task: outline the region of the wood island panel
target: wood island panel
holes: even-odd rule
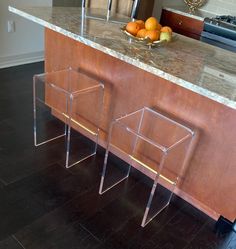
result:
[[[103,80],[105,84],[105,104],[102,116],[102,140],[101,145],[105,145],[109,123],[112,118],[121,116],[146,106],[159,109],[199,129],[199,139],[193,155],[185,173],[182,177],[175,192],[180,196],[194,205],[212,217],[216,219],[221,215],[233,221],[236,216],[236,204],[235,185],[236,173],[235,169],[236,155],[236,130],[234,129],[236,122],[236,114],[235,110],[176,85],[170,82],[122,61],[51,30],[45,29],[45,71],[49,72],[66,68],[70,66],[75,69],[79,68]]]

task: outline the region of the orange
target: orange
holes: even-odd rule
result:
[[[158,30],[149,30],[148,32],[147,30],[145,37],[149,37],[151,40],[152,41],[160,40],[159,39],[160,35],[160,31]]]
[[[157,25],[157,30],[161,31],[160,30],[162,29],[162,26],[159,22]]]
[[[145,26],[146,30],[158,30],[156,29],[160,30],[161,28],[161,26],[155,17],[151,17],[147,19],[145,23]]]
[[[145,28],[145,24],[143,20],[136,20],[136,23],[138,23],[140,27],[140,29],[144,29]]]
[[[163,32],[168,32],[172,34],[172,30],[169,26],[166,26],[162,27],[160,31]]]
[[[140,29],[137,34],[137,37],[141,38],[145,38],[147,30],[145,29]]]
[[[129,22],[126,26],[126,30],[131,34],[135,36],[136,36],[136,35],[138,32],[140,28],[139,24],[135,22]]]

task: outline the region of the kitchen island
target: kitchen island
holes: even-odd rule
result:
[[[49,72],[71,67],[75,69],[79,68],[105,81],[105,101],[101,127],[102,132],[100,144],[105,147],[109,123],[112,118],[132,112],[145,106],[159,109],[197,128],[200,132],[198,143],[187,169],[181,177],[176,193],[214,218],[218,218],[220,214],[231,220],[236,218],[236,197],[235,193],[236,187],[236,172],[235,168],[236,156],[236,132],[234,128],[236,123],[236,54],[194,40],[177,34],[172,42],[156,48],[151,49],[143,45],[131,41],[121,33],[120,29],[122,25],[115,22],[100,20],[91,17],[101,15],[101,10],[94,10],[89,14],[91,18],[82,18],[80,8],[58,7],[19,8],[9,7],[10,11],[44,26],[45,30],[45,71]]]

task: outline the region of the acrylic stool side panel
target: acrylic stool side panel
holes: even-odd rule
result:
[[[35,75],[33,78],[33,109],[34,117],[33,115],[34,125],[34,145],[37,146],[45,144],[58,138],[66,136],[66,128],[65,124],[55,117],[51,115],[52,108],[53,107],[46,102],[47,97],[46,94],[47,91],[53,92],[56,90],[52,86],[46,83],[46,78],[44,74],[40,75]],[[66,96],[63,92],[58,92],[58,96],[62,99]]]

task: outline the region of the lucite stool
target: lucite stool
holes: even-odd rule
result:
[[[34,76],[33,85],[33,98],[34,120],[34,142],[35,146],[39,146],[64,136],[66,140],[65,146],[66,148],[65,159],[65,164],[66,168],[71,167],[80,162],[96,154],[99,134],[100,117],[102,112],[103,104],[104,85],[99,81],[83,72],[74,70],[70,68],[64,70],[47,73]],[[81,133],[90,139],[88,143],[80,146],[80,149],[74,153],[76,155],[71,155],[72,144],[71,143],[71,129],[73,128]]]
[[[100,195],[104,193],[126,179],[129,175],[131,166],[139,170],[153,179],[153,182],[141,224],[142,228],[147,224],[169,204],[175,187],[180,176],[189,157],[191,145],[195,134],[194,130],[169,118],[158,112],[147,107],[144,108],[116,119],[112,121],[110,128],[108,141],[99,191]],[[128,167],[124,167],[115,165],[110,158],[114,158],[114,155],[130,163]]]
[[[92,18],[100,20],[105,20],[113,22],[122,23],[126,23],[132,19],[136,18],[136,16],[137,16],[140,3],[140,0],[136,0],[130,1],[130,7],[131,9],[129,15],[127,12],[127,17],[129,17],[130,18],[123,21],[119,20],[119,21],[115,19],[114,13],[112,13],[112,9],[113,9],[113,12],[116,9],[118,3],[115,4],[116,7],[114,8],[112,8],[112,6],[114,7],[114,1],[110,0],[107,1],[106,6],[101,6],[101,3],[99,7],[100,12],[103,8],[105,10],[106,8],[106,12],[102,14],[96,14],[91,11],[92,8],[98,9],[96,6],[96,0],[94,3],[90,2],[92,1],[82,0],[82,13],[84,12],[87,18]],[[95,6],[90,6],[92,3],[92,5],[95,4]],[[91,9],[90,8],[86,8],[87,7],[91,7]],[[126,5],[128,2],[127,0]],[[90,9],[90,11],[88,11],[89,9]]]

